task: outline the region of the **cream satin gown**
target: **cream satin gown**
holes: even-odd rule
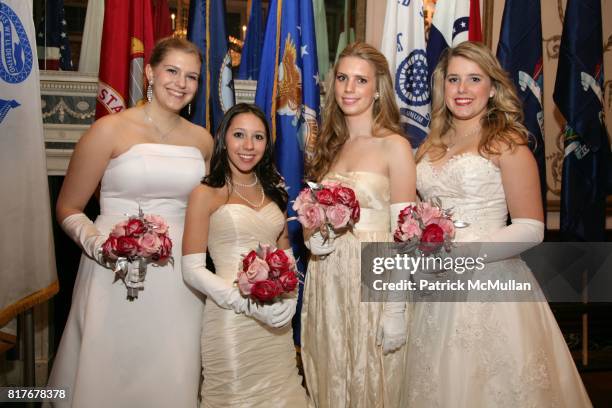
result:
[[[201,407],[298,408],[307,406],[307,396],[297,369],[295,348],[293,341],[291,325],[278,329],[272,328],[250,317],[219,307],[211,300],[206,300],[201,338],[202,368]],[[218,275],[230,282],[235,281],[243,256],[259,244],[275,245],[285,225],[285,217],[276,204],[271,202],[258,211],[241,204],[225,204],[212,214],[210,220],[208,248]]]
[[[460,303],[422,302],[416,303],[409,333],[407,372],[405,388],[409,394],[408,407],[472,408],[483,407],[590,407],[590,402],[561,332],[547,302],[466,302]],[[417,166],[417,188],[422,199],[440,198],[443,208],[452,208],[454,219],[470,223],[469,227],[456,230],[456,241],[465,242],[485,241],[488,235],[505,226],[508,214],[500,170],[488,159],[471,153],[454,156],[440,168],[433,168],[425,157]],[[484,270],[476,272],[481,280],[512,277],[519,281],[529,281],[538,286],[531,271],[519,257],[487,264]]]
[[[145,214],[159,214],[168,222],[174,261],[162,267],[149,266],[144,284],[144,289],[132,303],[126,299],[127,290],[121,281],[115,281],[113,272],[83,255],[75,284],[71,308],[49,379],[48,388],[69,388],[69,399],[54,405],[64,407],[112,407],[139,408],[196,407],[198,402],[201,319],[203,306],[202,299],[184,283],[181,271],[181,242],[188,195],[206,173],[201,151],[194,147],[145,143],[134,145],[127,151],[109,162],[101,181],[100,214],[94,223],[102,234],[108,235],[115,224],[126,219],[128,215],[137,215],[139,206]]]
[[[324,179],[341,183],[354,189],[361,206],[361,217],[353,231],[335,238],[336,248],[328,257],[311,257],[306,277],[301,319],[302,356],[307,386],[314,406],[321,408],[351,408],[404,407],[403,381],[405,366],[405,346],[393,353],[383,356],[381,347],[376,345],[376,333],[381,320],[383,302],[362,302],[362,296],[368,298],[368,293],[362,293],[360,268],[361,242],[389,242],[393,240],[389,222],[390,188],[389,179],[385,176],[369,172],[349,172],[345,173],[331,173]]]

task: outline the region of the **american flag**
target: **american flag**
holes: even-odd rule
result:
[[[37,45],[39,64],[40,69],[53,70],[73,70],[69,40],[66,30],[67,24],[65,17],[64,4],[64,0],[46,0],[45,7],[45,13],[39,24],[37,32]]]

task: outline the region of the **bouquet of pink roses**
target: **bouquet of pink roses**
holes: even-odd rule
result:
[[[444,249],[449,253],[455,233],[455,227],[452,220],[451,215],[448,211],[442,209],[439,202],[435,203],[422,202],[415,205],[408,206],[401,211],[398,216],[397,227],[394,232],[394,241],[411,244],[411,252],[419,251],[425,255],[435,254]]]
[[[252,250],[242,259],[242,267],[237,276],[237,283],[241,294],[261,303],[271,302],[278,298],[283,294],[293,292],[298,283],[298,273],[296,267],[296,262],[292,255],[288,255],[282,250],[268,245],[260,244],[256,250]]]
[[[348,228],[352,228],[358,221],[360,217],[360,207],[359,202],[356,198],[355,193],[351,188],[344,186],[339,183],[325,182],[319,184],[308,182],[308,186],[301,191],[291,207],[297,212],[299,221],[305,228],[319,230],[326,240],[330,235],[331,230],[337,232]]]
[[[114,270],[118,277],[123,280],[128,290],[127,299],[132,301],[138,297],[138,291],[144,289],[144,280],[146,273],[147,264],[164,265],[171,259],[172,243],[168,233],[169,227],[163,218],[157,215],[144,215],[140,209],[138,216],[130,216],[128,220],[123,221],[115,225],[108,238],[102,246],[101,250],[104,260],[114,266]]]

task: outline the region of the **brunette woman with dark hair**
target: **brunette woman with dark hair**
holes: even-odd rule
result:
[[[201,389],[201,407],[307,407],[307,397],[297,370],[290,322],[295,313],[296,303],[295,295],[270,304],[259,304],[243,296],[234,285],[242,257],[260,244],[270,245],[291,253],[288,238],[286,216],[287,194],[283,187],[282,180],[272,161],[272,141],[264,114],[254,105],[238,104],[228,110],[215,136],[215,148],[211,163],[211,172],[190,195],[185,222],[182,265],[184,279],[191,287],[207,296],[203,319],[201,340],[203,381]],[[205,268],[206,250],[210,253],[215,265],[216,275]]]

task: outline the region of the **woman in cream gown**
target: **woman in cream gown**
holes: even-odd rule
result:
[[[306,231],[306,243],[312,253],[306,277],[302,310],[302,355],[307,387],[315,407],[348,408],[402,407],[407,313],[405,302],[362,302],[370,296],[361,286],[360,263],[361,242],[392,241],[391,228],[397,219],[397,212],[415,199],[415,172],[410,143],[400,135],[398,112],[386,60],[377,50],[365,43],[356,43],[348,46],[342,53],[335,67],[332,82],[334,93],[327,98],[322,133],[318,139],[312,159],[308,164],[308,176],[315,181],[335,181],[353,189],[361,207],[360,219],[353,230],[325,242],[319,232]]]
[[[197,46],[185,40],[170,38],[159,42],[153,50],[146,72],[152,91],[150,103],[99,119],[77,144],[57,203],[58,219],[64,229],[83,249],[70,312],[48,382],[49,388],[68,388],[68,398],[53,405],[71,407],[194,407],[197,403],[199,383],[199,334],[201,330],[202,299],[183,282],[180,266],[182,232],[188,195],[206,172],[205,162],[212,153],[211,137],[206,130],[180,117],[178,113],[196,94],[201,57]],[[162,216],[169,226],[174,263],[148,267],[144,288],[132,303],[126,299],[127,289],[100,257],[100,248],[115,225],[138,213],[140,208],[144,213]],[[93,223],[81,212],[100,181],[101,185],[100,202],[101,213]]]
[[[456,242],[479,242],[451,250],[460,252],[460,256],[485,257],[485,269],[474,272],[474,279],[486,280],[513,279],[519,282],[530,282],[535,289],[533,301],[465,302],[418,302],[415,307],[410,332],[405,389],[409,393],[408,407],[587,407],[591,405],[564,339],[531,271],[517,255],[542,241],[544,227],[537,169],[534,158],[526,145],[526,130],[521,124],[522,111],[512,84],[491,52],[482,44],[465,42],[450,50],[441,59],[433,75],[432,131],[417,153],[417,188],[422,200],[440,199],[443,208],[452,208],[453,218],[468,224],[466,228],[456,229]],[[505,226],[509,213],[513,223]]]
[[[289,248],[285,214],[287,194],[281,185],[281,179],[271,160],[273,150],[264,114],[255,105],[239,104],[229,109],[220,126],[215,139],[215,149],[211,162],[211,173],[190,195],[186,218],[183,245],[183,275],[188,284],[207,296],[203,319],[201,340],[202,368],[201,407],[275,407],[298,408],[307,406],[307,397],[297,370],[295,350],[290,323],[295,312],[296,302],[295,295],[268,305],[260,305],[241,295],[233,283],[242,264],[242,257],[262,243],[280,248]],[[215,263],[216,275],[205,268],[206,247]]]

